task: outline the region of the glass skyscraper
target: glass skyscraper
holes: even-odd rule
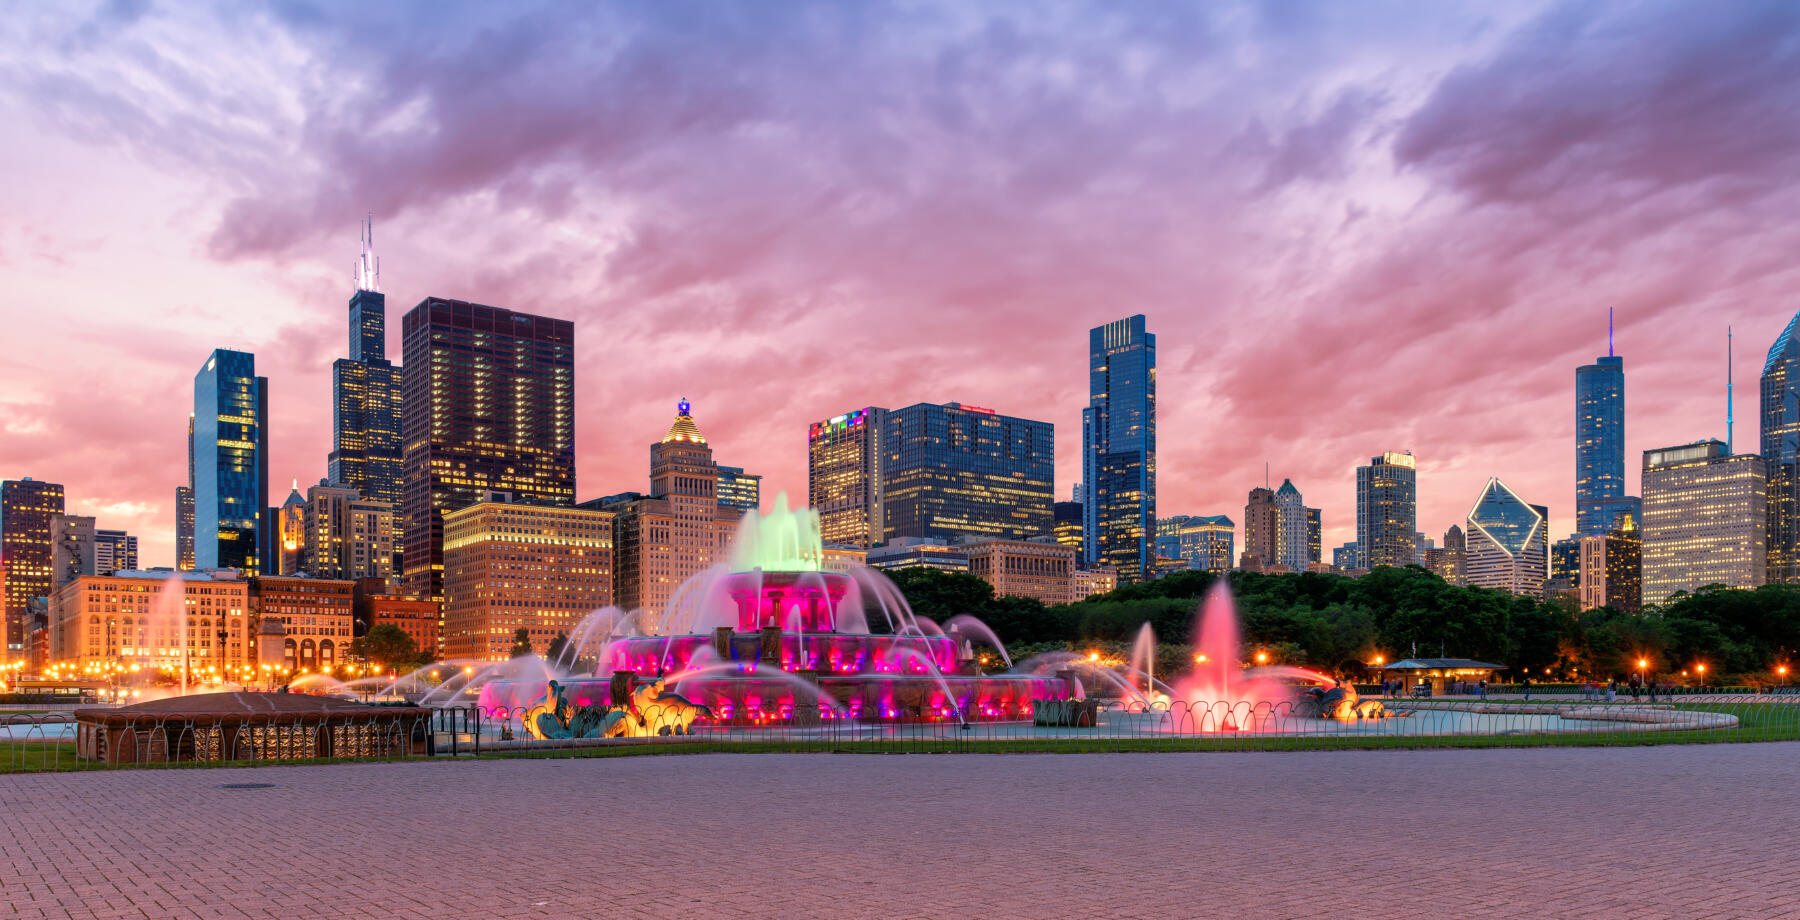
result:
[[[1146,317],[1140,314],[1091,329],[1089,345],[1090,405],[1083,411],[1083,499],[1086,562],[1114,565],[1122,582],[1140,581],[1151,573],[1155,556],[1156,509],[1155,336],[1146,331]]]
[[[1370,464],[1357,467],[1357,542],[1360,567],[1372,569],[1379,566],[1404,567],[1420,560],[1420,549],[1417,545],[1417,498],[1416,461],[1410,452],[1390,452],[1371,458]]]
[[[332,371],[334,408],[333,448],[328,458],[327,479],[354,488],[362,498],[386,502],[396,508],[400,507],[402,474],[400,369],[385,358],[385,296],[378,288],[379,276],[372,263],[372,230],[365,224],[362,255],[356,278],[357,289],[349,301],[349,357],[335,360]],[[394,546],[399,547],[403,541],[396,521]]]
[[[881,482],[882,435],[885,429],[888,409],[866,406],[810,425],[808,436],[808,504],[819,513],[821,537],[826,544],[843,544],[867,548],[885,542]]]
[[[1760,449],[1767,475],[1767,580],[1776,583],[1800,583],[1800,502],[1800,477],[1796,473],[1800,452],[1800,334],[1796,328],[1800,323],[1799,313],[1787,325],[1769,350],[1760,381]],[[1646,600],[1651,595],[1650,574],[1646,571]],[[1650,564],[1646,547],[1646,569]]]
[[[1468,516],[1466,568],[1468,585],[1498,589],[1521,595],[1543,598],[1548,568],[1548,544],[1549,518],[1547,507],[1527,503],[1497,478],[1491,478]]]
[[[1054,463],[1053,424],[1001,415],[991,410],[952,402],[940,405],[923,403],[887,412],[881,446],[885,454],[881,470],[884,513],[884,542],[903,537],[953,539],[962,535],[1026,539],[1052,532]]]
[[[1612,530],[1619,515],[1628,511],[1635,519],[1640,509],[1639,499],[1625,495],[1625,382],[1622,357],[1610,354],[1576,370],[1576,532],[1580,535],[1601,535]]]
[[[193,436],[194,563],[197,568],[234,568],[253,576],[263,574],[259,549],[259,519],[265,516],[268,499],[268,379],[256,376],[253,354],[223,349],[214,351],[195,377]]]

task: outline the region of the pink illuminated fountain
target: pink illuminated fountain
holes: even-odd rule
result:
[[[898,589],[881,574],[860,566],[845,572],[826,571],[816,511],[788,509],[783,495],[769,515],[746,514],[734,542],[731,564],[697,575],[678,590],[656,633],[611,639],[598,649],[593,675],[558,677],[568,702],[576,706],[622,705],[634,687],[657,678],[711,712],[710,725],[814,725],[828,720],[885,721],[1001,721],[1030,719],[1037,701],[1068,698],[1078,692],[1072,677],[983,673],[960,624],[945,630],[912,615]],[[496,681],[483,687],[480,700],[490,711],[516,709],[544,695],[543,685]]]
[[[1270,717],[1284,712],[1338,718],[1374,717],[1383,713],[1379,701],[1359,701],[1353,688],[1325,674],[1305,668],[1282,665],[1243,666],[1243,651],[1237,614],[1227,584],[1221,579],[1210,589],[1199,611],[1192,672],[1175,683],[1173,701],[1191,715],[1199,730],[1237,731],[1252,728],[1260,717],[1268,723],[1278,721]]]

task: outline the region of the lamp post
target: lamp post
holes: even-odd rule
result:
[[[1637,662],[1639,686],[1640,689],[1647,689],[1647,678],[1646,671],[1648,663],[1646,658],[1639,658]],[[1633,693],[1634,699],[1636,699],[1636,693]]]

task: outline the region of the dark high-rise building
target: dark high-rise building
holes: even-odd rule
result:
[[[1154,566],[1156,518],[1155,336],[1146,331],[1146,317],[1139,314],[1090,330],[1089,371],[1090,405],[1083,411],[1083,466],[1086,562],[1114,565],[1121,581],[1127,583],[1148,577]]]
[[[1000,415],[992,410],[950,403],[940,405],[923,403],[888,412],[883,440],[882,496],[885,540],[906,537],[951,539],[963,535],[1025,539],[1051,532],[1054,468],[1053,427],[1050,423]]]
[[[268,379],[256,376],[253,354],[218,348],[209,357],[194,379],[194,450],[195,568],[236,568],[248,575],[261,574],[259,552],[265,535],[258,524],[268,510]]]
[[[478,502],[489,491],[509,493],[515,502],[570,506],[575,495],[573,322],[433,296],[421,302],[403,317],[403,515],[405,519],[404,584],[409,594],[442,597],[442,515]]]
[[[181,486],[176,489],[176,545],[177,569],[181,571],[191,571],[194,567],[195,552],[194,539],[194,520],[195,512],[193,491],[191,487]]]
[[[0,482],[0,567],[3,571],[5,647],[8,652],[23,652],[30,608],[34,599],[49,596],[54,583],[53,519],[65,513],[64,486],[28,478]]]
[[[385,358],[385,296],[379,289],[379,267],[372,253],[372,224],[366,223],[363,230],[362,251],[355,275],[356,290],[349,301],[349,357],[336,360],[332,370],[334,407],[333,448],[328,458],[328,480],[355,488],[361,497],[398,507],[401,502],[402,461],[401,430],[401,370]],[[398,522],[394,546],[401,546]]]
[[[118,571],[132,571],[138,569],[138,556],[137,537],[120,530],[100,529],[95,531],[95,574],[105,575]]]
[[[883,543],[884,519],[881,486],[882,440],[888,409],[867,406],[808,426],[808,503],[819,513],[821,537],[826,545],[841,544],[866,548]]]
[[[194,491],[195,460],[194,455],[194,415],[190,412],[186,437],[187,471],[186,485],[176,489],[176,532],[175,536],[176,566],[179,571],[190,571],[194,569],[195,555],[195,543],[194,520],[195,516]]]
[[[746,473],[743,467],[715,466],[717,477],[717,504],[743,512],[760,510],[760,482],[763,474]]]
[[[1052,509],[1054,538],[1059,545],[1072,546],[1077,550],[1077,559],[1083,558],[1084,537],[1083,532],[1083,507],[1080,501],[1054,502]]]
[[[1419,561],[1420,549],[1417,545],[1417,497],[1416,462],[1411,452],[1390,452],[1372,458],[1368,465],[1357,467],[1357,544],[1361,567],[1372,569],[1379,566],[1403,567]]]
[[[1320,508],[1312,507],[1305,508],[1306,518],[1307,548],[1306,558],[1309,563],[1318,563],[1322,561],[1322,513]]]
[[[1760,381],[1760,446],[1767,477],[1767,580],[1772,583],[1800,583],[1800,330],[1800,314],[1795,315],[1769,350]],[[1651,586],[1649,517],[1643,518],[1645,532],[1645,601],[1660,601]]]

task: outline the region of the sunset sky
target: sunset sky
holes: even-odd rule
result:
[[[1606,352],[1607,308],[1615,308],[1628,382],[1628,476],[1634,495],[1641,450],[1725,434],[1726,325],[1737,330],[1738,449],[1756,449],[1756,379],[1766,349],[1800,304],[1800,3],[1094,3],[653,3],[15,3],[0,20],[0,329],[0,476],[64,482],[72,510],[140,535],[144,566],[173,563],[173,490],[186,479],[183,438],[194,373],[215,346],[250,350],[271,382],[273,502],[323,475],[330,439],[330,361],[347,353],[345,313],[360,220],[372,212],[396,355],[400,314],[430,294],[576,320],[578,497],[647,487],[648,449],[685,395],[722,462],[765,473],[765,506],[779,489],[804,497],[806,424],[858,407],[956,400],[1056,424],[1059,498],[1079,479],[1088,327],[1142,311],[1159,339],[1159,513],[1241,514],[1267,464],[1324,509],[1327,548],[1354,538],[1354,466],[1387,449],[1419,455],[1420,528],[1434,538],[1464,516],[1490,474],[1551,509],[1556,538],[1572,529],[1574,367]]]

